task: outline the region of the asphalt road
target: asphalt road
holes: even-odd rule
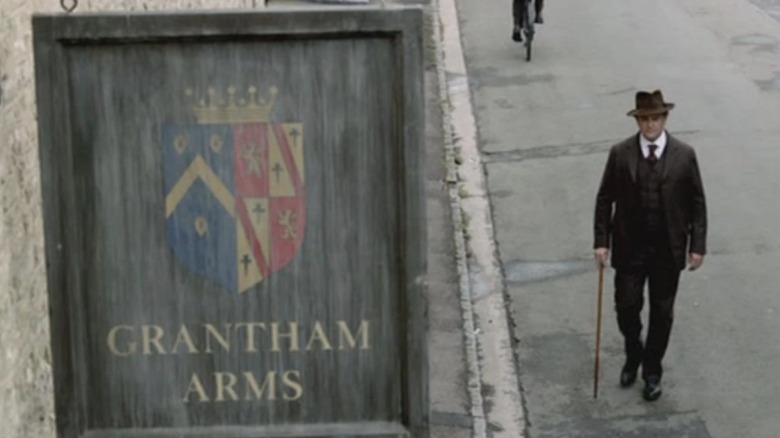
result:
[[[456,1],[482,156],[485,163],[497,243],[518,342],[518,366],[526,406],[529,437],[780,437],[780,382],[776,371],[780,366],[780,232],[780,175],[776,167],[780,161],[780,3],[776,0],[655,0],[547,1],[545,24],[538,29],[533,62],[525,63],[522,47],[511,41],[510,1]],[[708,202],[709,252],[700,271],[682,274],[675,312],[675,324],[665,362],[664,397],[652,404],[641,399],[641,384],[625,390],[617,386],[623,346],[612,309],[612,271],[606,277],[602,347],[602,380],[599,400],[592,400],[593,351],[595,340],[597,274],[592,259],[592,217],[596,190],[610,145],[634,133],[637,125],[624,114],[633,107],[635,91],[661,88],[667,100],[677,104],[666,128],[696,148]]]

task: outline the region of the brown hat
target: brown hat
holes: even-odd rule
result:
[[[664,102],[662,94],[660,90],[656,90],[652,92],[640,91],[636,93],[635,102],[636,100],[636,108],[628,112],[627,115],[633,117],[649,115],[666,113],[675,107],[675,103]]]

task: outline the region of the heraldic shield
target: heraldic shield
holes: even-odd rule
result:
[[[258,99],[256,87],[249,87],[246,98],[237,99],[235,87],[229,87],[226,100],[218,100],[214,89],[208,89],[209,99],[197,100],[193,111],[198,123],[190,125],[166,125],[162,127],[165,206],[168,244],[180,262],[194,272],[221,285],[229,291],[241,293],[256,285],[291,262],[302,245],[305,229],[304,159],[302,123],[270,123],[269,118],[277,91],[272,87],[269,100]],[[193,91],[187,89],[187,94],[192,97]]]

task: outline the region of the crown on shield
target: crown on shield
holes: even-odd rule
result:
[[[217,90],[213,87],[208,88],[206,97],[202,97],[196,100],[193,106],[193,112],[199,124],[227,124],[261,122],[269,121],[278,90],[275,86],[270,87],[268,98],[259,98],[257,88],[253,86],[248,87],[246,95],[237,97],[237,91],[235,86],[228,86],[226,95],[218,96]],[[189,97],[194,98],[196,93],[191,89],[186,89],[185,94]]]

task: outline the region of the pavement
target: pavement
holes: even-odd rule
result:
[[[776,0],[605,0],[597,2],[546,1],[545,24],[537,28],[533,61],[526,63],[521,46],[510,40],[511,23],[506,2],[457,0],[460,34],[476,128],[480,162],[484,169],[494,235],[516,348],[526,437],[779,437],[780,382],[773,374],[780,364],[780,344],[775,341],[779,330],[780,237],[777,232],[780,149],[778,145],[780,105],[780,3]],[[624,114],[633,107],[635,91],[662,88],[667,100],[678,104],[670,115],[668,130],[696,148],[707,195],[709,215],[709,250],[702,270],[682,275],[675,311],[675,325],[665,361],[664,396],[653,404],[641,399],[641,384],[625,390],[617,385],[623,350],[612,307],[612,270],[608,271],[605,290],[599,399],[592,396],[598,277],[592,259],[592,219],[595,194],[609,146],[637,131],[634,122]]]

